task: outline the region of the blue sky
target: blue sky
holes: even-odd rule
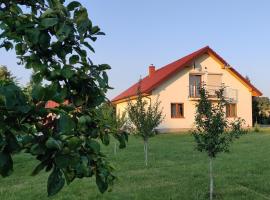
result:
[[[262,91],[264,95],[270,97],[270,14],[269,10],[270,6],[270,1],[222,0],[224,1],[208,0],[137,0],[136,1],[118,0],[112,1],[106,0],[83,0],[82,3],[88,8],[89,14],[94,24],[99,25],[106,35],[98,39],[93,45],[97,53],[91,55],[95,63],[109,63],[113,69],[109,71],[110,85],[115,89],[108,92],[108,97],[112,98],[138,80],[140,76],[146,76],[149,64],[153,64],[158,68],[163,66],[186,55],[187,54],[207,45],[211,47],[244,76],[248,75],[254,85]],[[0,63],[8,65],[10,70],[17,76],[22,84],[28,82],[30,72],[16,64],[16,58],[14,52],[6,52],[0,49]]]

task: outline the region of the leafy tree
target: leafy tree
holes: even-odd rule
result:
[[[141,136],[143,138],[144,144],[145,164],[147,167],[148,163],[148,142],[149,138],[155,136],[156,133],[155,128],[162,122],[164,118],[162,112],[160,108],[160,102],[158,99],[154,102],[148,102],[144,99],[142,95],[140,85],[140,81],[137,93],[137,97],[134,103],[130,100],[129,99],[127,110],[129,119],[134,129],[134,133]]]
[[[251,81],[248,75],[246,75],[245,78],[248,82],[252,82]]]
[[[5,0],[0,2],[0,46],[8,50],[14,47],[20,64],[33,71],[33,76],[31,92],[31,98],[28,98],[22,90],[13,83],[0,80],[0,174],[4,177],[10,175],[13,170],[13,164],[12,155],[23,150],[28,153],[34,155],[39,162],[31,174],[36,175],[43,169],[50,173],[47,185],[47,191],[49,196],[53,195],[60,191],[66,183],[70,184],[75,178],[94,177],[101,193],[105,192],[112,184],[115,178],[112,172],[112,168],[105,155],[101,152],[100,142],[108,145],[110,130],[104,126],[97,113],[97,109],[105,100],[105,94],[109,88],[108,83],[108,77],[105,71],[111,68],[108,64],[94,65],[89,57],[89,51],[95,52],[90,43],[96,41],[98,35],[104,35],[98,26],[94,26],[88,16],[87,10],[79,1],[51,0]],[[52,100],[60,104],[59,107],[46,109],[45,105],[48,100]],[[122,134],[116,137],[122,141],[126,136]],[[68,99],[68,106],[62,103]]]
[[[209,98],[208,93],[203,85],[200,90],[200,97],[199,101],[196,106],[196,110],[195,121],[196,128],[192,132],[193,135],[197,144],[197,150],[201,152],[206,152],[209,158],[210,184],[210,200],[214,199],[213,198],[213,168],[212,164],[213,160],[217,155],[218,153],[225,152],[229,152],[229,146],[234,139],[247,132],[242,127],[244,122],[242,119],[238,119],[230,123],[226,118],[224,110],[227,102],[224,97],[224,88],[222,88],[216,92],[217,98],[218,99],[217,103],[213,103]]]
[[[260,124],[270,124],[270,99],[267,97],[253,97],[252,100],[253,119],[253,122],[256,123],[256,122]]]
[[[1,66],[0,64],[0,80],[8,80],[14,82],[17,80],[15,78],[10,71],[8,70],[6,66]]]

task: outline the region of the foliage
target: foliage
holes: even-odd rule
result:
[[[126,143],[128,140],[128,129],[129,129],[126,113],[123,113],[121,116],[116,114],[115,108],[111,104],[110,102],[105,102],[99,107],[98,111],[98,115],[100,118],[100,126],[103,127],[104,131],[107,128],[110,133],[110,135],[114,136],[119,142],[119,148],[124,148],[126,147]]]
[[[14,76],[12,74],[7,68],[6,66],[1,66],[0,64],[0,80],[8,80],[12,82],[16,82],[16,80]]]
[[[148,162],[148,139],[156,134],[156,132],[155,128],[163,121],[164,117],[160,108],[160,103],[161,103],[158,99],[154,102],[151,102],[151,99],[147,102],[142,95],[141,90],[141,81],[139,81],[139,84],[137,93],[137,97],[134,103],[133,104],[131,100],[129,100],[127,110],[129,119],[134,129],[134,133],[141,136],[142,137],[144,141],[145,162],[146,166]]]
[[[160,108],[160,104],[161,102],[157,99],[154,103],[153,101],[152,103],[150,99],[145,100],[141,92],[140,83],[138,89],[137,93],[137,97],[134,103],[130,99],[128,102],[128,108],[127,110],[129,119],[134,126],[135,128],[135,134],[137,134],[141,136],[145,140],[155,135],[156,133],[155,128],[161,123],[164,118],[162,112]]]
[[[202,86],[200,90],[200,97],[199,101],[196,106],[196,110],[195,121],[196,129],[192,131],[194,137],[197,144],[196,149],[202,152],[206,152],[210,160],[209,166],[210,168],[210,200],[213,196],[213,186],[212,163],[212,159],[216,157],[218,153],[223,152],[229,152],[229,147],[233,139],[237,138],[247,132],[242,127],[244,121],[240,118],[234,121],[230,122],[226,119],[225,113],[225,109],[227,102],[224,96],[224,89],[223,87],[219,90],[216,93],[218,101],[216,103],[211,101],[208,96],[207,90]]]
[[[200,151],[205,151],[209,157],[215,158],[218,153],[223,152],[228,152],[230,144],[234,138],[238,138],[242,134],[246,132],[242,127],[244,121],[238,118],[238,119],[230,123],[226,118],[224,110],[227,103],[224,97],[224,88],[222,88],[216,92],[218,100],[216,104],[211,102],[211,101],[208,97],[208,93],[204,87],[201,87],[200,92],[200,98],[198,103],[196,106],[196,112],[195,119],[196,129],[192,132],[194,137],[197,144],[197,149]]]
[[[33,171],[34,176],[42,170],[50,171],[47,190],[49,196],[54,195],[62,189],[65,183],[69,184],[76,178],[90,177],[94,176],[100,192],[104,193],[116,178],[112,173],[113,169],[100,148],[100,141],[104,144],[108,144],[110,131],[102,125],[96,109],[105,101],[105,94],[109,88],[106,70],[111,69],[108,64],[94,65],[89,57],[89,51],[95,52],[89,43],[95,41],[98,35],[104,35],[98,26],[94,26],[88,16],[87,10],[77,1],[72,1],[66,4],[65,0],[35,0],[31,1],[13,0],[5,0],[0,2],[0,26],[1,32],[0,36],[1,46],[8,50],[14,47],[20,64],[33,71],[33,78],[30,98],[15,84],[4,81],[0,81],[0,174],[4,177],[10,175],[13,170],[13,164],[12,155],[22,150],[35,156],[39,163]],[[46,109],[45,105],[48,100],[52,100],[60,104],[60,107]],[[118,137],[123,142],[124,134]],[[68,99],[68,106],[62,103]]]
[[[254,124],[256,122],[260,124],[270,124],[270,99],[267,97],[253,97],[252,102],[253,120]]]

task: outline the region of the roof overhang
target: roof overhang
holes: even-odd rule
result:
[[[137,99],[138,95],[134,95],[134,96],[127,97],[119,100],[113,101],[112,102],[113,106],[114,105],[125,102],[132,100]],[[148,93],[142,93],[142,97],[147,97],[151,95],[151,92],[150,94]]]

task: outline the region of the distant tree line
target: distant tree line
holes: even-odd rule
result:
[[[252,109],[253,119],[253,123],[264,124],[270,124],[270,99],[267,97],[253,97],[252,102]]]

